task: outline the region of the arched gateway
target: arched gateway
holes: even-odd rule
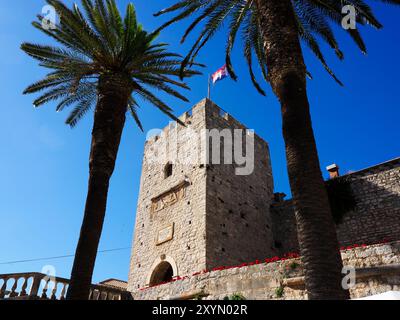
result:
[[[155,269],[153,271],[150,278],[150,286],[161,284],[161,283],[170,281],[173,277],[173,270],[171,264],[167,262],[161,262],[161,263],[157,265]]]
[[[147,279],[147,284],[151,286],[170,281],[174,277],[178,275],[177,267],[175,261],[171,257],[167,256],[162,256],[155,261],[152,266],[151,271]]]

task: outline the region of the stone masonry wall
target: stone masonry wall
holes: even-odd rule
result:
[[[293,201],[291,200],[284,200],[280,202],[276,202],[271,205],[271,215],[273,228],[273,232],[274,244],[279,254],[282,255],[287,252],[299,252],[299,247],[297,235],[296,223],[294,214]]]
[[[364,243],[369,244],[382,242],[384,239],[393,240],[400,240],[400,157],[393,160],[359,171],[342,176],[350,179],[351,183],[351,187],[357,203],[356,210],[345,214],[341,222],[337,226],[337,233],[339,242],[341,246]],[[296,232],[294,212],[291,200],[273,203],[271,213],[273,221],[274,238],[280,245],[279,249],[281,253],[298,250],[297,234]]]
[[[188,131],[185,127],[171,124],[163,130],[161,135],[152,138],[146,142],[143,161],[139,196],[136,215],[136,220],[128,286],[128,291],[133,291],[148,284],[151,273],[159,262],[166,260],[174,266],[174,275],[185,274],[198,267],[206,268],[205,239],[205,224],[206,174],[205,169],[199,166],[200,160],[196,159],[200,145],[200,130],[204,128],[205,118],[204,106],[200,103],[193,108],[191,113],[184,114],[181,118],[194,131]],[[178,201],[158,211],[152,212],[153,199],[185,181],[189,181],[187,186],[184,186],[184,196]],[[157,245],[157,237],[162,228],[167,228],[173,224],[173,232],[172,239]],[[169,161],[173,163],[171,176],[165,177],[164,168]],[[192,155],[194,161],[177,163],[175,155],[181,155],[188,160]],[[177,139],[177,143],[171,142]]]
[[[207,269],[222,265],[232,265],[263,258],[273,254],[272,224],[269,212],[273,190],[272,171],[270,161],[268,144],[255,133],[254,138],[254,171],[248,175],[238,175],[235,170],[238,167],[234,164],[210,164],[207,171],[206,226],[206,259]],[[228,114],[222,111],[208,99],[210,105],[206,109],[207,128],[221,130],[229,128],[233,137],[235,129],[242,129],[242,154],[251,154],[250,150],[246,150],[246,128]],[[221,139],[221,147],[225,147],[226,141]],[[211,140],[209,147],[212,147]]]
[[[300,259],[296,258],[266,264],[262,263],[255,265],[234,268],[218,271],[203,273],[165,284],[154,287],[143,289],[134,293],[134,299],[141,300],[164,299],[186,299],[202,296],[206,299],[219,300],[236,293],[240,293],[247,299],[306,299],[307,295],[304,286],[303,270]],[[391,242],[391,243],[360,247],[342,251],[343,265],[356,267],[356,285],[350,289],[351,297],[358,298],[393,290],[400,290],[400,242]]]
[[[254,145],[255,155],[253,172],[249,175],[240,176],[235,173],[236,166],[232,164],[214,164],[207,160],[207,155],[212,156],[209,149],[212,145],[201,130],[210,129],[228,129],[231,133],[235,129],[246,129],[240,123],[227,114],[209,100],[205,99],[199,103],[189,112],[180,117],[187,127],[172,123],[159,134],[146,142],[144,154],[131,261],[128,285],[128,291],[135,291],[154,282],[154,275],[162,272],[154,272],[160,266],[171,264],[174,276],[188,274],[193,270],[210,268],[222,264],[236,264],[270,255],[274,251],[269,212],[273,189],[273,185],[268,144],[255,134]],[[166,178],[165,169],[168,163],[172,163],[172,174]],[[221,157],[227,142],[221,138]],[[175,162],[177,156],[179,161]]]
[[[392,240],[400,240],[400,158],[363,170],[347,175],[351,181],[351,185],[357,204],[356,211],[345,215],[342,222],[338,225],[337,230],[338,237],[341,245],[346,245],[354,243],[374,243],[379,242],[386,238]]]

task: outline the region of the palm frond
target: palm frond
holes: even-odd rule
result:
[[[255,0],[182,0],[154,14],[156,16],[167,14],[175,15],[160,26],[159,31],[182,20],[193,17],[192,21],[182,34],[181,42],[185,41],[195,28],[202,24],[202,27],[182,63],[181,68],[181,74],[186,66],[190,65],[204,46],[216,33],[225,21],[229,20],[228,32],[225,56],[227,69],[232,79],[236,80],[237,76],[232,63],[231,54],[235,44],[238,32],[242,29],[243,53],[249,68],[250,76],[254,86],[260,93],[264,93],[256,79],[252,66],[253,54],[256,57],[264,79],[268,81],[267,59],[262,36],[262,31],[258,24],[257,15],[259,14]],[[359,26],[371,25],[379,30],[382,26],[365,0],[291,0],[298,22],[298,28],[299,36],[320,62],[328,73],[333,77],[335,81],[343,85],[328,66],[320,48],[320,43],[324,42],[330,46],[341,61],[345,56],[340,48],[331,25],[332,23],[341,26],[343,16],[342,11],[343,5],[352,5],[356,11],[356,21]],[[366,46],[359,30],[355,29],[345,30],[362,52],[366,54]],[[376,0],[378,1],[396,5],[400,5],[400,0]],[[305,75],[311,76],[307,70]]]
[[[91,99],[84,99],[79,102],[70,114],[65,123],[72,127],[75,127],[78,122],[86,115],[88,111],[90,111],[94,104],[94,101]]]
[[[152,93],[143,87],[140,88],[140,89],[136,91],[136,94],[140,95],[141,97],[149,102],[159,109],[162,113],[166,114],[169,117],[183,126],[185,126],[185,124],[172,113],[172,109],[161,100],[158,98]]]
[[[167,44],[157,42],[158,32],[145,32],[137,21],[135,9],[132,4],[127,5],[125,17],[121,16],[115,0],[81,0],[82,11],[76,4],[69,8],[61,0],[45,0],[55,8],[60,18],[53,29],[46,29],[42,27],[41,21],[44,17],[38,16],[39,21],[33,22],[33,26],[57,42],[59,46],[42,45],[30,43],[22,43],[21,49],[38,61],[39,65],[52,71],[44,78],[25,88],[24,94],[41,93],[34,101],[35,106],[57,101],[56,108],[58,112],[72,106],[74,107],[66,122],[72,127],[99,101],[100,97],[107,93],[122,94],[124,98],[129,97],[126,102],[126,108],[132,115],[139,128],[144,130],[136,113],[138,106],[133,96],[139,95],[176,121],[171,109],[152,92],[159,91],[183,101],[189,100],[176,89],[190,89],[185,83],[179,80],[179,76],[190,77],[201,73],[192,67],[203,66],[195,61],[181,72],[182,56],[167,50]],[[199,3],[204,1],[193,1]]]
[[[310,48],[313,53],[321,63],[325,69],[341,87],[343,84],[336,76],[327,64],[318,44],[318,43],[314,36],[300,23],[298,25],[299,29],[299,33],[300,37],[304,40],[305,44]]]
[[[248,1],[243,5],[238,5],[235,11],[232,15],[229,34],[226,49],[226,59],[225,57],[227,69],[232,79],[236,80],[237,78],[232,66],[231,59],[231,52],[233,48],[235,41],[237,33],[241,26],[243,21],[249,13],[250,6],[251,8],[252,1]]]
[[[93,58],[97,58],[106,54],[106,47],[100,38],[88,24],[84,22],[79,15],[77,7],[75,7],[75,12],[69,8],[59,0],[47,0],[48,4],[53,6],[57,11],[60,16],[60,23],[53,32],[57,32],[57,30],[60,30],[59,35],[78,45],[89,55]]]
[[[138,105],[137,103],[132,96],[129,99],[128,103],[128,107],[133,118],[135,122],[139,128],[142,132],[144,131],[143,126],[137,114]]]

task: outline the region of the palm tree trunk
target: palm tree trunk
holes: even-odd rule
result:
[[[341,287],[341,278],[342,262],[338,246],[336,232],[321,171],[312,127],[306,88],[306,70],[302,54],[293,8],[290,0],[276,0],[270,1],[256,0],[258,15],[258,22],[263,36],[267,62],[269,81],[281,104],[283,134],[285,142],[288,173],[294,202],[300,249],[305,270],[305,283],[309,299],[344,299],[349,298],[349,292]]]
[[[116,88],[111,79],[100,79],[98,91],[98,100],[94,116],[94,124],[92,132],[92,139],[89,166],[89,177],[88,190],[84,215],[72,270],[69,288],[67,294],[67,299],[74,300],[86,300],[88,299],[97,252],[105,215],[109,182],[114,169],[121,137],[125,121],[125,116],[127,108],[128,94],[123,92],[121,88]]]

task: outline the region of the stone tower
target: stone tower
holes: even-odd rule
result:
[[[273,184],[268,144],[251,131],[246,131],[244,126],[223,111],[210,100],[204,99],[179,118],[186,126],[171,122],[160,134],[146,140],[144,155],[129,276],[128,290],[132,292],[144,287],[167,281],[176,276],[191,275],[196,272],[214,267],[235,265],[271,256],[273,247],[270,212],[273,190]],[[248,165],[234,161],[246,152],[254,154],[254,169],[244,173],[239,170]],[[237,132],[243,132],[241,145],[229,141],[229,136],[238,137]],[[221,133],[217,139],[207,130],[216,129],[214,133]],[[245,141],[254,141],[248,146]],[[229,157],[235,159],[229,164]],[[246,140],[246,136],[254,138]],[[215,161],[219,157],[222,161]]]

